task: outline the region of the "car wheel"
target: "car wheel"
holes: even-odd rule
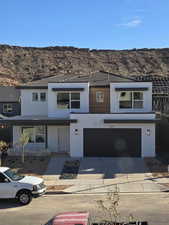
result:
[[[18,193],[17,198],[20,203],[20,204],[25,205],[29,204],[31,202],[32,198],[32,196],[30,192],[28,191],[22,191]]]

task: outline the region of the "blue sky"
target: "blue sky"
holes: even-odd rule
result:
[[[107,49],[120,49],[143,48],[158,48],[169,47],[169,0],[5,0],[0,2],[0,44],[6,44],[24,46],[35,46],[39,47],[50,46],[71,46],[88,48]]]

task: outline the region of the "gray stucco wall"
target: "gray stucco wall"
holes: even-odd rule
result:
[[[4,115],[5,116],[9,116],[7,117],[13,116],[20,115],[21,111],[21,108],[20,103],[16,102],[0,102],[0,114]],[[12,104],[13,111],[8,113],[4,113],[3,110],[3,105],[6,104]]]

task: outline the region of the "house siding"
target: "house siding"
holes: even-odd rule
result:
[[[151,112],[152,110],[152,83],[148,82],[133,82],[131,83],[111,83],[110,86],[110,111],[111,113],[132,112],[136,112],[134,113],[141,112]],[[120,91],[116,91],[116,88],[148,88],[148,90],[144,91],[143,92],[144,104],[143,108],[139,109],[138,108],[132,109],[120,109],[119,106],[119,99]]]
[[[72,119],[76,117],[78,121],[78,123],[74,124],[73,122],[70,126],[70,153],[71,157],[82,157],[84,156],[84,152],[83,145],[84,147],[83,129],[86,128],[108,128],[106,129],[113,128],[128,128],[141,129],[141,156],[144,157],[154,157],[155,155],[155,123],[156,122],[147,124],[148,123],[137,124],[133,123],[129,124],[121,123],[106,124],[104,123],[104,119],[109,119],[114,117],[114,115],[116,119],[118,117],[122,119],[122,115],[120,115],[114,114],[116,115],[108,114],[79,114],[73,115],[72,113],[71,117]],[[150,114],[151,115],[144,115],[143,114],[143,118],[148,118],[155,116]],[[142,115],[136,115],[133,117],[141,118],[142,116]],[[148,130],[150,130],[150,135],[146,135]],[[128,117],[132,118],[133,116],[134,115],[128,115]]]
[[[102,87],[94,88],[96,87],[91,87],[89,93],[89,99],[90,113],[109,113],[110,111],[110,89],[109,87],[101,88]],[[96,93],[98,92],[103,92],[104,97],[104,101],[102,103],[98,103],[96,100]]]
[[[21,115],[29,116],[36,115],[47,115],[48,113],[48,91],[43,89],[32,89],[30,90],[21,90]],[[32,101],[32,93],[35,92],[39,94],[42,92],[45,92],[46,94],[46,101]]]
[[[87,83],[49,83],[48,88],[48,116],[51,117],[64,118],[68,118],[70,114],[70,112],[89,112],[89,84]],[[57,106],[57,92],[52,90],[54,88],[84,88],[84,90],[82,91],[80,91],[80,109],[58,109]]]

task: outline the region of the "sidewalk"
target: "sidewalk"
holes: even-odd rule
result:
[[[69,158],[59,158],[53,157],[44,176],[43,177],[47,186],[49,187],[54,186],[56,187],[56,192],[66,193],[91,194],[103,193],[113,191],[117,188],[119,192],[124,193],[142,193],[163,192],[169,190],[169,186],[163,185],[161,183],[169,183],[169,178],[158,178],[154,179],[152,175],[149,171],[145,164],[143,159],[115,158],[109,158],[105,159],[99,158],[90,158],[80,159],[80,164],[79,173],[76,179],[66,179],[60,180],[59,177],[63,167],[65,160],[74,160]],[[59,186],[61,188],[59,191]]]

